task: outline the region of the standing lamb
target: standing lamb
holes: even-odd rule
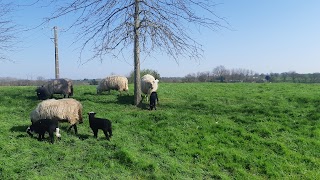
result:
[[[65,99],[66,95],[69,99],[70,96],[73,96],[73,85],[71,80],[67,79],[54,79],[47,82],[43,85],[39,87],[36,89],[37,95],[39,100],[43,100],[54,97],[53,96],[53,94],[63,94]]]
[[[158,101],[159,103],[159,101],[158,97],[157,92],[156,93],[155,91],[151,93],[150,98],[150,110],[153,110],[153,107],[156,111],[156,105]]]
[[[57,119],[41,119],[37,121],[30,126],[28,127],[27,132],[31,137],[32,135],[31,131],[32,132],[33,131],[37,133],[38,133],[38,140],[40,141],[45,138],[44,137],[45,132],[48,132],[50,137],[50,140],[53,145],[54,141],[54,137],[53,133],[56,132],[56,135],[59,140],[61,137],[60,132],[59,134],[58,121]]]
[[[159,80],[154,78],[152,75],[148,74],[144,75],[141,79],[141,90],[143,94],[145,94],[147,99],[146,99],[148,102],[148,96],[150,96],[152,92],[158,91],[157,90],[158,88],[158,84]]]
[[[66,122],[67,120],[70,124],[70,126],[68,129],[69,132],[73,126],[76,135],[77,133],[77,126],[78,122],[79,124],[83,123],[82,111],[83,109],[82,104],[78,101],[74,99],[70,98],[65,98],[67,99],[61,99],[57,100],[55,99],[51,99],[45,100],[39,103],[35,110],[32,111],[30,115],[31,121],[33,124],[37,121],[41,119],[56,119],[61,122]]]
[[[93,112],[90,112],[88,113],[89,117],[89,121],[90,127],[92,130],[94,134],[94,137],[97,138],[98,134],[98,129],[104,130],[103,131],[104,133],[108,141],[109,139],[109,142],[112,135],[112,124],[110,120],[101,118],[96,118],[95,115],[97,113]]]
[[[97,94],[101,94],[104,91],[108,91],[110,94],[110,90],[118,90],[120,93],[120,95],[122,91],[126,91],[128,94],[128,79],[126,77],[122,76],[110,76],[105,78],[100,81],[98,86],[97,87]]]

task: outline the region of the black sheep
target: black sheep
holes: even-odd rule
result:
[[[153,110],[153,107],[156,111],[156,105],[159,100],[158,98],[157,91],[156,93],[155,91],[151,93],[150,98],[150,110]]]
[[[104,133],[108,141],[109,139],[109,142],[112,135],[112,124],[110,120],[102,118],[96,118],[95,115],[97,113],[93,112],[90,112],[88,113],[89,117],[89,121],[90,127],[92,130],[94,134],[94,137],[97,138],[98,134],[98,129],[104,130],[103,131]]]
[[[53,145],[54,141],[54,137],[53,133],[56,132],[56,136],[60,139],[61,135],[59,134],[58,121],[59,120],[53,119],[41,119],[35,122],[29,127],[28,126],[27,132],[31,137],[32,135],[31,131],[32,132],[33,131],[39,134],[38,139],[40,141],[45,138],[44,137],[45,132],[48,132],[50,137],[51,142]]]
[[[47,82],[41,86],[36,89],[37,95],[39,100],[44,100],[49,98],[53,98],[53,94],[63,94],[65,99],[67,97],[73,96],[73,88],[72,81],[68,79],[54,79]]]
[[[47,97],[51,97],[51,96],[48,90],[48,89],[42,86],[40,88],[39,86],[36,90],[37,96],[39,100],[44,100],[49,98]]]

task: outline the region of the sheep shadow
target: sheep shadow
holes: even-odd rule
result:
[[[89,139],[90,135],[86,134],[78,134],[78,138],[83,141],[84,140]]]
[[[26,132],[26,131],[29,126],[30,125],[21,125],[17,126],[13,126],[10,130],[12,132]]]
[[[98,95],[96,93],[90,92],[84,92],[83,95]]]
[[[21,125],[19,126],[14,126],[11,128],[10,129],[11,132],[19,132],[19,135],[17,135],[17,138],[23,138],[30,137],[29,133],[28,135],[26,131],[29,126],[27,125]]]
[[[25,96],[26,99],[32,101],[37,101],[38,99],[39,98],[35,95],[31,95],[33,96]]]
[[[79,128],[78,130],[78,134],[75,134],[74,128],[71,128],[68,132],[68,130],[70,126],[68,125],[61,125],[60,123],[59,127],[61,131],[62,129],[64,135],[65,134],[72,135],[77,137],[81,140],[85,140],[89,138],[90,136],[87,134],[79,134]]]

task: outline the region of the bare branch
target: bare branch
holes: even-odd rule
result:
[[[11,61],[9,57],[7,56],[5,52],[7,52],[11,50],[13,48],[15,36],[14,35],[14,31],[16,27],[10,19],[10,14],[13,10],[13,6],[12,3],[4,3],[0,0],[0,45],[0,60],[7,60]]]
[[[178,63],[179,55],[193,59],[199,59],[202,55],[202,46],[191,36],[190,27],[190,23],[196,26],[208,28],[214,31],[223,28],[228,28],[224,24],[228,25],[226,21],[214,13],[214,7],[217,5],[210,0],[140,0],[140,24],[139,28],[140,34],[141,51],[148,55],[153,51],[158,51],[163,52],[174,58]],[[81,52],[88,48],[94,51],[93,59],[117,51],[117,55],[123,50],[133,44],[133,28],[134,0],[108,0],[104,1],[98,0],[74,0],[64,4],[59,4],[60,0],[53,0],[49,3],[55,3],[60,6],[50,17],[45,20],[49,21],[64,16],[69,15],[76,16],[75,21],[71,24],[69,28],[75,28],[79,29],[75,43],[82,42]],[[201,10],[201,14],[197,13]]]

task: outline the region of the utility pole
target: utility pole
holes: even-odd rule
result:
[[[59,79],[59,65],[58,50],[58,43],[57,30],[57,26],[54,26],[54,37],[55,53],[55,78],[58,79]]]

